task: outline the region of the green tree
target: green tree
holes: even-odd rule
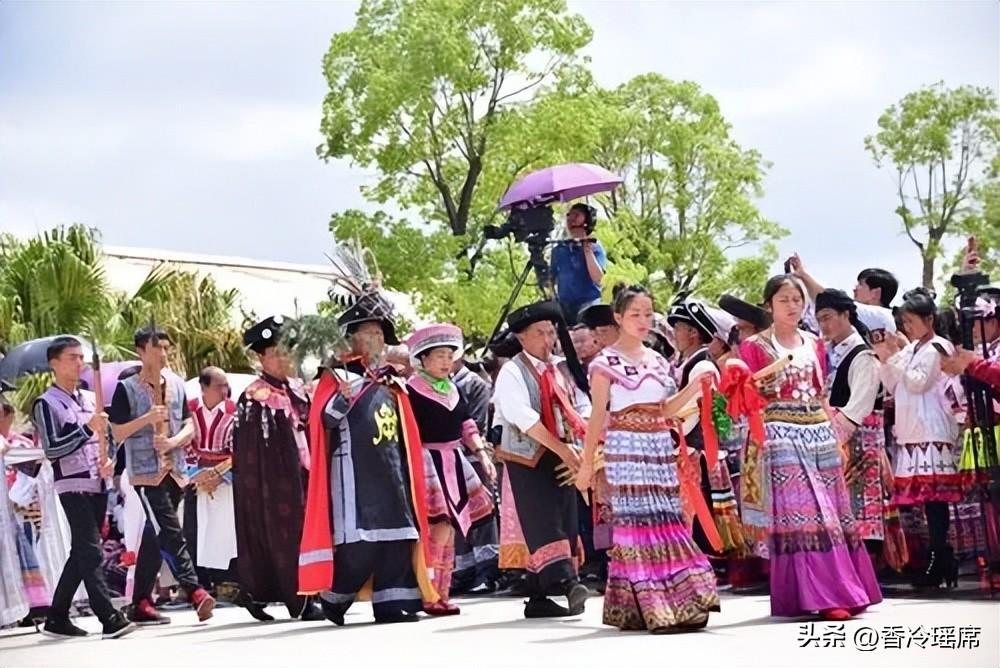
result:
[[[10,235],[0,235],[0,323],[0,342],[6,347],[24,341],[49,335],[87,331],[96,317],[104,317],[111,308],[110,289],[100,262],[100,245],[95,232],[81,225],[65,228],[56,228],[24,242]]]
[[[938,83],[908,94],[898,103],[888,107],[878,120],[879,132],[865,138],[865,146],[878,166],[894,169],[899,204],[896,210],[907,236],[919,251],[922,262],[922,282],[925,287],[933,287],[935,262],[942,252],[942,242],[947,236],[965,232],[971,217],[976,215],[975,193],[982,178],[987,173],[1000,141],[1000,119],[995,92],[988,88],[968,86],[948,88]]]
[[[621,174],[626,181],[610,195],[599,198],[605,207],[610,224],[599,234],[609,247],[609,259],[615,264],[627,262],[633,278],[643,270],[661,305],[679,291],[696,291],[709,299],[743,285],[749,290],[762,282],[777,252],[771,242],[787,233],[782,227],[762,216],[754,201],[762,195],[762,183],[767,164],[757,151],[741,147],[733,138],[716,100],[693,82],[675,82],[655,73],[637,77],[612,91],[599,91],[593,116],[599,120],[593,159]],[[754,256],[731,261],[732,253],[755,251]]]
[[[453,235],[464,236],[479,224],[471,218],[476,206],[478,186],[495,141],[506,133],[505,122],[539,87],[557,79],[578,62],[577,52],[591,40],[591,30],[580,16],[567,13],[564,0],[365,0],[358,9],[354,29],[335,35],[324,59],[324,71],[330,90],[324,102],[321,128],[326,140],[317,150],[321,158],[349,158],[360,166],[377,168],[381,179],[366,193],[381,204],[394,199],[403,209],[413,209],[429,220],[444,224]],[[493,204],[500,193],[489,192],[486,197]]]

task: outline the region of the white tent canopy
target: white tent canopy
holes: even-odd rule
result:
[[[235,257],[206,255],[143,248],[104,246],[104,269],[112,287],[130,294],[135,291],[153,268],[161,262],[167,262],[180,269],[212,277],[221,289],[237,289],[241,297],[241,307],[262,317],[279,314],[292,317],[316,313],[316,305],[327,300],[332,278],[329,266],[272,262]],[[387,295],[393,303],[397,313],[416,325],[427,324],[417,315],[411,296],[387,290]],[[232,315],[235,324],[241,324],[241,314],[238,307]]]

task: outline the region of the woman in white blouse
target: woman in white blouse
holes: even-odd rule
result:
[[[927,567],[916,583],[925,586],[939,586],[943,580],[954,587],[956,572],[953,548],[947,544],[949,521],[948,503],[961,501],[963,497],[957,467],[958,455],[956,448],[959,427],[945,393],[948,379],[941,369],[942,352],[953,355],[954,349],[951,343],[935,334],[936,306],[929,292],[919,288],[907,294],[900,311],[909,342],[900,351],[901,340],[892,337],[876,346],[876,351],[884,363],[881,368],[882,383],[895,397],[895,413],[894,500],[897,505],[924,505],[928,524],[930,551]]]

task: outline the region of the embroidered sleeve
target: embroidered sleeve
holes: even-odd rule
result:
[[[87,443],[94,434],[86,425],[67,424],[57,427],[49,405],[45,401],[37,400],[35,404],[33,414],[35,426],[45,453],[49,459],[54,460],[71,454]]]
[[[749,367],[751,372],[755,372],[767,366],[768,362],[765,354],[758,343],[751,339],[745,341],[740,344],[739,354],[741,358]]]

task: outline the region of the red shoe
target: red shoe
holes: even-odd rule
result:
[[[842,608],[834,608],[820,611],[820,616],[826,621],[832,621],[836,622],[849,620],[852,616],[851,612]]]
[[[450,616],[460,614],[460,608],[459,607],[444,601],[440,601],[433,604],[425,604],[423,609],[425,613],[431,616]]]
[[[128,620],[139,626],[148,626],[169,624],[171,620],[159,613],[148,599],[143,599],[128,608],[126,615]]]
[[[858,616],[866,611],[868,606],[867,605],[863,606],[855,607],[849,609],[849,612],[852,617]]]
[[[202,588],[198,588],[191,593],[189,598],[197,614],[199,621],[203,622],[209,619],[213,616],[213,610],[216,604],[216,600],[206,591]]]

